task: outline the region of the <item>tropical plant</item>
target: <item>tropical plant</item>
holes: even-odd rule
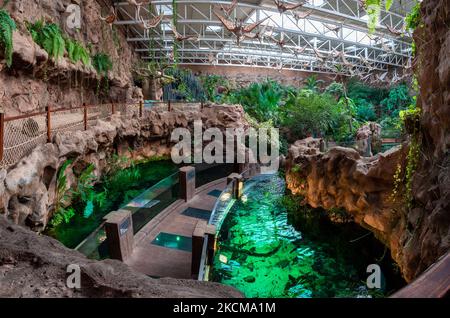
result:
[[[353,102],[355,102],[356,110],[356,118],[357,120],[365,122],[370,121],[375,121],[377,118],[374,107],[374,105],[365,99],[358,99]]]
[[[92,58],[92,64],[93,66],[96,70],[98,74],[107,77],[109,70],[110,72],[113,68],[113,64],[108,54],[104,53],[96,53]]]
[[[338,99],[340,99],[344,94],[344,85],[341,83],[336,82],[332,82],[329,86],[326,87],[325,92],[334,96]]]
[[[65,46],[66,44],[59,26],[53,23],[47,25],[43,20],[39,20],[34,23],[27,23],[27,27],[35,43],[42,47],[49,55],[51,57],[57,60],[63,56],[65,52]]]
[[[164,86],[164,99],[177,100],[184,100],[189,102],[196,101],[202,101],[206,99],[204,90],[199,78],[193,74],[191,70],[179,69],[178,67],[168,68],[167,76],[172,77],[174,80],[170,83]]]
[[[420,24],[421,23],[420,6],[420,2],[416,1],[415,5],[412,8],[405,18],[405,20],[406,28],[411,31],[415,30]]]
[[[319,88],[319,85],[323,83],[325,81],[321,80],[318,80],[316,75],[310,75],[305,81],[305,88],[315,92],[317,92]]]
[[[88,50],[79,42],[75,40],[68,39],[64,40],[66,41],[67,51],[69,59],[73,62],[76,63],[80,60],[86,66],[90,65],[91,61],[91,59]]]
[[[236,91],[231,96],[231,102],[234,103],[241,104],[247,112],[259,122],[265,122],[271,119],[277,124],[278,118],[279,108],[282,98],[286,92],[284,88],[278,83],[269,79],[262,83],[253,83],[249,86]]]
[[[340,106],[332,96],[325,93],[321,94],[313,93],[307,90],[303,90],[296,94],[291,93],[283,109],[282,120],[283,126],[288,128],[294,139],[298,139],[306,137],[309,135],[319,136],[330,135],[333,129],[336,125],[342,115],[342,110]]]
[[[95,168],[94,164],[89,164],[81,174],[78,178],[77,186],[76,191],[76,197],[80,203],[84,206],[83,215],[85,218],[89,218],[92,214],[94,209],[94,201],[96,194],[94,188],[94,183],[96,179],[94,172]]]
[[[12,63],[13,45],[13,32],[16,28],[16,24],[7,11],[3,9],[0,9],[0,45],[4,47],[4,53],[7,67],[10,67]]]
[[[217,75],[207,75],[205,76],[201,76],[200,79],[201,82],[206,95],[206,100],[214,102],[219,102],[219,103],[223,101],[224,97],[230,90],[230,84],[224,77]],[[219,91],[220,87],[224,88],[225,92],[221,93]]]
[[[383,108],[384,114],[388,116],[398,116],[400,111],[405,109],[409,107],[410,105],[414,103],[414,99],[410,96],[409,89],[404,83],[395,87],[389,91],[388,97],[381,101],[380,103]]]
[[[73,163],[73,159],[69,159],[64,162],[61,166],[57,174],[56,187],[55,207],[55,211],[50,222],[51,227],[55,227],[63,223],[68,223],[75,214],[75,210],[71,207],[67,208],[65,206],[70,200],[71,194],[73,192],[67,189],[67,178],[65,174],[66,169]]]

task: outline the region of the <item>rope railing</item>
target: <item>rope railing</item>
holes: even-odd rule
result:
[[[203,103],[193,103],[168,101],[145,104],[142,102],[129,104],[125,103],[112,103],[92,105],[85,104],[74,107],[55,108],[50,105],[43,111],[7,117],[5,113],[0,110],[0,168],[8,168],[16,164],[36,147],[47,142],[51,142],[52,138],[56,132],[86,130],[95,125],[98,120],[110,120],[113,114],[129,115],[134,116],[143,117],[144,110],[160,111],[199,110],[203,109]]]

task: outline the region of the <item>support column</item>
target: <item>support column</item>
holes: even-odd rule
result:
[[[191,166],[188,166],[180,168],[179,172],[180,190],[180,198],[186,201],[187,202],[191,200],[195,195],[195,190],[196,176],[195,167]]]
[[[235,173],[231,173],[227,178],[227,184],[229,184],[232,182],[234,182],[233,189],[233,194],[234,198],[238,199],[242,196],[243,192],[243,188],[244,184],[243,177],[239,174]]]
[[[120,260],[124,262],[130,257],[133,251],[134,239],[132,216],[130,211],[126,210],[120,210],[118,211],[112,212],[104,217],[105,222],[105,229],[107,237],[108,246],[110,257],[114,259]]]
[[[192,236],[192,250],[191,273],[191,278],[197,280],[200,270],[201,261],[203,248],[205,242],[204,238],[207,225],[207,221],[201,220],[197,222],[197,223]]]

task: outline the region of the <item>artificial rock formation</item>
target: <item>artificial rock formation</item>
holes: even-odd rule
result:
[[[344,208],[353,218],[355,222],[373,231],[378,238],[389,246],[396,261],[401,250],[400,238],[405,228],[405,221],[396,210],[398,205],[394,201],[392,197],[393,179],[398,164],[406,152],[398,147],[373,157],[363,157],[354,149],[339,147],[333,148],[326,152],[320,152],[320,139],[308,138],[292,144],[286,162],[287,175],[286,173],[287,186],[293,193],[305,197],[304,202],[315,208],[321,207],[325,209]]]
[[[109,158],[115,153],[134,159],[143,159],[158,156],[169,156],[171,151],[170,135],[174,128],[183,128],[192,129],[194,120],[201,120],[205,129],[215,127],[223,130],[227,128],[248,128],[242,107],[233,106],[206,105],[203,109],[195,111],[180,111],[164,112],[146,111],[141,119],[134,113],[113,115],[110,121],[99,120],[87,131],[75,131],[59,132],[54,135],[52,143],[40,145],[8,171],[0,169],[0,214],[18,224],[30,227],[36,231],[43,231],[51,216],[55,198],[56,173],[61,165],[68,159],[74,159],[73,165],[85,167],[90,163],[94,163],[96,176],[101,176],[105,169]],[[67,169],[68,188],[77,182],[76,177],[69,172],[73,169]]]
[[[191,297],[200,298],[215,297],[219,298],[230,297],[242,297],[242,294],[230,287],[214,283],[200,282],[192,280],[166,279],[153,279],[143,274],[134,271],[120,261],[112,260],[98,261],[90,260],[80,253],[66,248],[59,242],[49,237],[40,236],[22,227],[17,226],[0,217],[0,297],[45,297],[95,297],[184,298]],[[79,266],[81,274],[80,278],[81,288],[68,288],[67,283],[68,274],[67,270],[68,266],[73,264]]]
[[[287,160],[287,184],[292,191],[305,197],[305,203],[326,208],[341,207],[350,213],[356,222],[371,230],[390,248],[393,259],[398,263],[405,279],[411,281],[430,266],[441,256],[449,251],[450,243],[450,66],[449,58],[450,54],[450,2],[446,0],[430,0],[421,3],[422,25],[416,30],[414,36],[417,47],[417,56],[414,64],[420,87],[417,103],[422,112],[415,137],[419,142],[418,164],[412,177],[411,202],[392,201],[397,165],[401,167],[400,182],[405,182],[406,168],[408,164],[408,144],[372,157],[362,158],[355,150],[337,147],[323,154],[319,150],[318,140],[310,139],[299,141],[292,145]],[[398,191],[405,192],[405,184]]]
[[[374,152],[375,154],[381,151],[382,142],[381,137],[381,125],[377,123],[373,122],[369,122],[358,129],[356,133],[356,142],[357,148],[360,154],[364,156],[372,156]]]
[[[40,19],[60,25],[63,31],[86,46],[91,45],[92,53],[105,52],[110,55],[113,63],[113,70],[107,75],[110,83],[107,102],[132,102],[143,99],[142,92],[134,86],[130,67],[137,58],[119,28],[114,32],[105,22],[98,20],[102,2],[92,1],[75,1],[81,8],[81,28],[79,32],[73,29],[67,28],[67,18],[66,7],[75,2],[68,0],[57,1],[49,0],[42,0],[38,2],[33,0],[10,1],[6,8],[16,22],[18,28],[13,34],[13,64],[10,69],[4,64],[0,56],[0,104],[7,117],[42,110],[49,105],[55,108],[80,106],[82,102],[89,104],[95,104],[100,101],[96,94],[97,84],[101,77],[92,66],[84,66],[81,62],[73,63],[67,57],[63,57],[56,61],[50,59],[47,53],[34,42],[26,28],[26,22],[35,22]]]

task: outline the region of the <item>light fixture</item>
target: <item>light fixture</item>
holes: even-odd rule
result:
[[[219,261],[222,263],[227,264],[228,262],[228,258],[224,255],[220,254],[219,257]]]
[[[227,192],[227,193],[222,194],[220,198],[220,200],[224,202],[224,201],[228,201],[231,197],[231,194]]]

